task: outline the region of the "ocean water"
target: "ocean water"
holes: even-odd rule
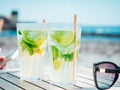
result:
[[[17,31],[15,30],[2,30],[2,32],[0,32],[0,36],[3,37],[8,37],[11,36],[9,37],[16,36],[17,36]]]
[[[120,42],[120,26],[82,26],[81,29],[82,34],[81,39],[82,40],[89,41],[93,40],[91,41],[109,41],[116,42]],[[17,34],[16,30],[3,30],[0,34],[0,36],[4,37],[4,36],[8,37],[6,36],[14,37],[15,36],[16,38]]]
[[[104,34],[109,35],[107,34],[114,35],[119,35],[120,37],[120,26],[82,26],[82,31],[83,33],[94,34]]]

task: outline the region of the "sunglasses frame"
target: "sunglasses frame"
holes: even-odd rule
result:
[[[102,90],[108,89],[114,85],[114,84],[117,80],[119,76],[119,73],[118,75],[119,72],[116,72],[119,70],[120,71],[120,67],[117,67],[119,66],[115,64],[115,63],[107,61],[102,61],[104,62],[94,63],[93,66],[93,76],[95,84],[95,87],[96,85],[97,89]],[[111,73],[116,73],[115,74],[115,77],[111,85],[107,88],[101,88],[99,87],[97,82],[97,78],[96,73],[97,75],[97,69],[95,69],[99,67],[97,66],[101,64],[111,64],[115,66],[115,70],[111,69],[113,70],[109,70],[108,69],[109,73],[108,71],[109,74],[110,72],[111,71]],[[105,73],[106,73],[106,72],[105,71]]]

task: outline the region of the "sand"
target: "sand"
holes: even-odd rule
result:
[[[92,42],[88,41],[90,42],[83,41],[81,44],[81,50],[80,48],[81,55],[80,53],[81,59],[81,64],[85,66],[93,68],[92,67],[93,63],[99,62],[102,61],[109,61],[114,62],[120,66],[120,42],[111,42],[97,41],[93,42],[95,41]]]

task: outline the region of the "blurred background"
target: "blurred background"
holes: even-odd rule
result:
[[[45,18],[47,22],[51,22],[55,23],[60,22],[60,23],[73,22],[73,17],[75,13],[76,13],[78,17],[78,21],[79,25],[81,25],[82,34],[81,39],[81,47],[80,51],[81,65],[88,66],[86,67],[91,67],[94,62],[102,61],[106,61],[106,60],[115,62],[120,65],[120,0],[0,0],[0,53],[1,55],[5,55],[11,52],[17,48],[16,26],[16,23],[21,22],[26,22],[30,23],[35,22],[40,22]],[[16,63],[12,64],[13,65]]]

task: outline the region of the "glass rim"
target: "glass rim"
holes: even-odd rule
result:
[[[47,23],[49,28],[50,33],[52,31],[73,31],[74,33],[74,23]],[[77,32],[81,33],[81,25],[77,25]]]
[[[51,22],[46,23],[34,22],[29,22],[31,23],[27,22],[18,22],[17,24],[16,22],[17,30],[20,29],[22,29],[23,30],[27,28],[32,30],[34,29],[30,28],[30,26],[33,27],[31,26],[36,27],[42,28],[40,27],[45,28],[49,31],[74,31],[74,23],[68,22],[62,22],[64,23],[60,22],[53,22],[55,23]],[[77,23],[77,32],[81,33],[81,23]]]
[[[43,30],[47,31],[47,25],[43,23],[36,22],[28,23],[30,22],[26,23],[28,22],[24,22],[22,23],[16,23],[17,30],[24,30],[22,31],[27,30]]]

